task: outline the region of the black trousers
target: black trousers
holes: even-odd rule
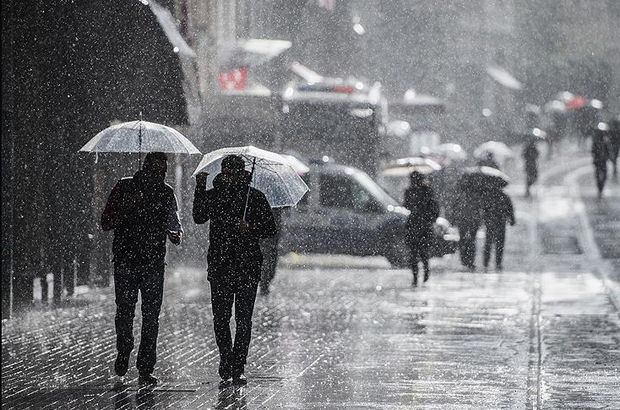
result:
[[[210,279],[212,308],[213,314],[215,336],[220,355],[219,375],[223,378],[235,377],[243,373],[248,353],[251,338],[252,318],[258,285],[258,281],[234,281],[223,279]],[[233,304],[235,308],[235,316],[236,328],[234,344],[231,336],[230,323]]]
[[[607,163],[605,162],[603,163],[595,163],[595,177],[596,179],[598,192],[600,193],[603,191],[607,177]]]
[[[488,267],[491,255],[492,248],[495,247],[495,257],[496,267],[500,268],[502,265],[503,255],[505,240],[505,233],[506,229],[505,224],[503,221],[501,226],[494,227],[486,230],[486,237],[484,247],[484,254],[483,258],[484,266]]]
[[[425,274],[430,273],[429,264],[429,253],[430,243],[432,236],[432,231],[429,230],[424,232],[412,232],[408,235],[410,236],[408,243],[410,250],[410,259],[412,271],[415,280],[417,280],[418,270],[418,263],[422,262]]]
[[[115,323],[117,338],[117,349],[119,356],[129,357],[134,346],[133,327],[135,308],[138,298],[138,291],[141,295],[141,306],[142,320],[141,337],[137,360],[137,367],[140,375],[152,374],[156,361],[156,349],[159,326],[159,316],[162,303],[165,263],[159,263],[153,266],[134,266],[120,262],[114,264],[114,280],[116,304],[117,308],[115,319]]]
[[[459,243],[459,252],[461,261],[464,266],[471,267],[475,266],[476,246],[476,235],[479,228],[479,224],[463,224],[458,226],[460,238]]]

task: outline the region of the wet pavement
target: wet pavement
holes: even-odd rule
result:
[[[38,308],[22,317],[2,322],[2,408],[169,408],[180,409],[215,408],[486,408],[620,408],[620,319],[618,309],[618,250],[612,245],[619,232],[620,209],[617,184],[610,184],[605,201],[598,202],[589,187],[588,160],[575,153],[571,160],[547,163],[533,200],[522,199],[517,165],[515,182],[510,188],[517,210],[518,225],[508,229],[505,272],[463,272],[455,255],[433,260],[432,279],[414,290],[409,271],[390,269],[385,259],[311,255],[288,255],[281,261],[271,295],[257,299],[246,387],[217,390],[217,351],[212,330],[208,284],[199,270],[181,269],[169,273],[161,319],[156,374],[162,382],[156,389],[137,389],[137,370],[129,370],[130,386],[121,392],[112,390],[112,362],[114,358],[114,301],[111,289],[85,292],[60,309]]]

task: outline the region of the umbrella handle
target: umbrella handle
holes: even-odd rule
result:
[[[252,167],[251,171],[250,180],[248,184],[248,189],[247,189],[245,206],[244,208],[243,221],[246,222],[246,218],[248,205],[249,199],[250,187],[252,180],[255,167],[256,159],[257,158],[254,158],[252,163]]]
[[[138,170],[142,169],[141,168],[141,155],[142,135],[142,123],[141,125],[142,119],[142,113],[140,110],[139,115],[139,142],[138,161]]]

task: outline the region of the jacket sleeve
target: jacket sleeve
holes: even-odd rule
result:
[[[251,233],[258,238],[264,238],[271,237],[277,234],[278,230],[272,210],[263,192],[255,191],[256,193],[253,204],[257,207],[255,220],[251,221]]]
[[[192,211],[193,219],[196,224],[202,224],[206,222],[211,218],[214,205],[214,190],[212,189],[207,191],[206,187],[202,187],[196,186],[194,194],[193,207]]]
[[[114,186],[111,192],[106,203],[105,207],[101,216],[101,226],[104,231],[109,231],[118,227],[122,217],[122,185],[120,181]]]
[[[178,208],[178,204],[176,196],[172,191],[171,193],[169,203],[169,209],[167,225],[167,229],[174,232],[183,231],[179,216]]]

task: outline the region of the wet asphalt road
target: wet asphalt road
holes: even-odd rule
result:
[[[516,203],[518,225],[508,230],[505,272],[463,272],[455,256],[434,260],[431,281],[413,290],[409,271],[391,269],[383,258],[361,258],[289,255],[282,260],[271,295],[257,299],[252,343],[247,371],[249,386],[217,391],[217,350],[212,331],[208,285],[202,272],[187,269],[170,272],[161,320],[157,372],[162,384],[154,390],[137,390],[135,369],[130,370],[131,386],[123,392],[110,390],[114,354],[113,297],[110,289],[82,294],[61,310],[38,309],[23,317],[2,323],[2,408],[11,408],[319,408],[620,408],[620,323],[617,287],[618,281],[617,248],[605,244],[617,233],[618,214],[617,185],[611,185],[605,202],[593,201],[586,171],[578,170],[589,163],[575,152],[573,160],[548,163],[533,201],[521,198],[517,163],[516,180],[510,191]]]

